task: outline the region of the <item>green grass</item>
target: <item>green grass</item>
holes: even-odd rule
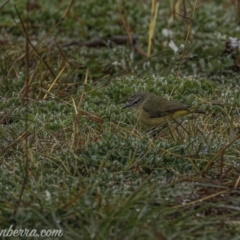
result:
[[[239,239],[239,198],[240,119],[239,69],[232,56],[239,57],[236,49],[230,56],[224,52],[226,43],[230,37],[240,38],[238,28],[239,21],[234,3],[229,1],[200,1],[194,11],[194,1],[160,1],[150,56],[146,58],[151,5],[148,1],[120,1],[92,1],[75,1],[72,5],[67,1],[44,1],[28,4],[28,15],[23,1],[9,1],[0,10],[2,36],[0,68],[0,190],[1,194],[0,209],[0,229],[7,229],[12,225],[17,229],[62,229],[64,233],[63,239]],[[129,109],[122,109],[130,94],[144,90],[151,91],[166,98],[186,103],[205,110],[208,114],[187,116],[169,124],[166,128],[154,132],[135,121]],[[127,35],[134,32],[139,38],[137,46],[144,54],[140,54],[129,44],[118,45],[111,43],[104,47],[81,47],[75,44],[63,46],[71,42],[80,43],[98,38],[108,39],[112,35]],[[170,38],[179,49],[176,54],[168,45]],[[25,43],[26,34],[31,44],[27,50]],[[29,25],[23,31],[21,21]],[[30,237],[19,237],[13,239],[35,239]],[[172,6],[182,17],[174,14]],[[170,30],[170,36],[166,36],[166,30]]]

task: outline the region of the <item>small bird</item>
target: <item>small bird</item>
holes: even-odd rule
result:
[[[159,126],[170,121],[171,120],[183,116],[194,113],[198,113],[205,114],[203,110],[192,109],[191,106],[178,102],[170,101],[152,93],[144,91],[146,92],[140,92],[135,94],[130,97],[123,108],[129,108],[129,107],[133,109],[134,117],[138,120],[143,124],[150,126]]]

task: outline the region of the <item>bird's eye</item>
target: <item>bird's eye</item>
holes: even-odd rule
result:
[[[142,101],[143,97],[144,96],[136,95],[134,99],[133,98],[134,103],[138,103],[138,102]]]
[[[128,101],[130,102],[135,101],[136,97],[135,95],[134,95],[130,97]]]
[[[136,95],[132,95],[134,96],[131,96],[131,100],[134,100],[136,97]]]

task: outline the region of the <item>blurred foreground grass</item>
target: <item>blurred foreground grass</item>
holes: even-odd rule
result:
[[[126,44],[91,48],[74,45],[63,47],[66,43],[77,41],[82,42],[94,38],[120,34],[127,35],[126,21],[139,39],[138,48],[147,53],[150,5],[146,3],[125,2],[117,3],[110,1],[98,2],[94,1],[82,2],[54,1],[28,2],[29,17],[24,14],[26,6],[17,1],[7,3],[1,10],[2,33],[0,91],[1,103],[0,148],[0,190],[1,194],[0,215],[1,230],[9,227],[12,223],[16,228],[63,229],[65,239],[238,239],[240,202],[239,193],[239,141],[240,135],[238,74],[233,58],[222,56],[228,36],[239,37],[238,26],[234,1],[225,1],[199,3],[195,9],[189,41],[185,43],[186,31],[190,20],[173,16],[171,6],[175,6],[179,13],[191,16],[195,4],[187,2],[186,13],[182,1],[160,3],[151,58],[145,57]],[[199,107],[208,113],[204,116],[195,115],[180,119],[153,135],[148,133],[149,129],[136,123],[130,112],[121,109],[130,94],[144,90],[149,90],[168,98]],[[24,34],[16,9],[23,20],[29,23],[27,34],[33,46],[26,50]],[[168,46],[171,38],[178,48],[177,54]],[[182,44],[187,45],[183,54]]]

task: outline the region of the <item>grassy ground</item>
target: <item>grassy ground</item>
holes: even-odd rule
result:
[[[238,50],[225,48],[230,36],[239,39],[239,11],[236,1],[225,0],[219,1],[160,1],[159,5],[153,1],[29,1],[27,5],[21,1],[14,0],[0,6],[1,31],[0,90],[0,176],[1,180],[0,229],[7,229],[12,225],[16,228],[41,229],[63,229],[65,239],[239,239],[240,221],[239,172],[240,104]],[[207,115],[195,115],[182,118],[154,134],[149,134],[149,129],[136,122],[129,110],[121,110],[129,95],[142,90],[152,91],[164,97],[196,106],[206,111]],[[134,35],[134,41],[128,41]]]

